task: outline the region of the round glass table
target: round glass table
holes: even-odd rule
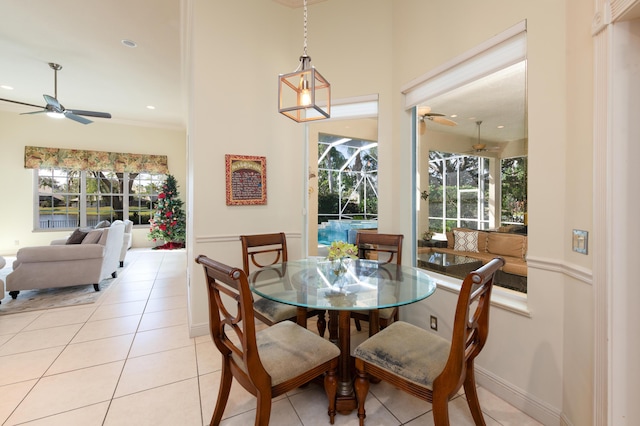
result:
[[[357,407],[352,385],[352,358],[350,354],[350,321],[351,311],[361,310],[370,311],[370,328],[378,330],[378,309],[407,305],[426,298],[433,294],[436,288],[436,282],[421,269],[409,266],[392,264],[381,264],[374,260],[348,259],[341,261],[329,261],[323,258],[307,258],[269,266],[253,272],[249,277],[249,283],[252,291],[264,298],[298,307],[298,324],[304,327],[306,323],[306,309],[328,310],[330,315],[329,328],[331,337],[337,335],[337,343],[341,350],[339,370],[339,384],[336,410],[342,414],[348,414]]]

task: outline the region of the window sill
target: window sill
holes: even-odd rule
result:
[[[491,301],[492,306],[527,317],[532,317],[527,302],[527,295],[519,292],[496,286],[493,286]],[[425,271],[435,280],[438,288],[448,291],[452,293],[459,294],[462,282],[462,280],[458,279],[432,271]]]

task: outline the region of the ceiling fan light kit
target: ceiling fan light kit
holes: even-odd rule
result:
[[[278,84],[279,112],[297,122],[306,122],[330,118],[330,84],[314,67],[310,65],[311,59],[307,54],[307,1],[304,0],[304,54],[299,58],[300,63],[297,69],[291,73],[279,75]]]
[[[89,111],[74,109],[67,109],[57,100],[57,72],[62,69],[61,65],[54,63],[49,63],[49,67],[54,70],[54,96],[52,96],[45,94],[43,96],[47,104],[43,107],[38,105],[6,99],[0,98],[0,100],[13,103],[37,108],[41,108],[41,110],[20,114],[23,115],[28,115],[44,113],[53,118],[68,118],[82,124],[89,124],[93,122],[83,116],[88,116],[102,118],[111,118],[111,114],[105,112]]]

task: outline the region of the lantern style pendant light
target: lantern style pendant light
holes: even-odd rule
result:
[[[304,0],[304,51],[297,69],[291,73],[279,75],[278,95],[279,99],[279,112],[283,114],[297,122],[304,122],[330,118],[330,84],[314,67],[310,65],[311,59],[307,54],[307,0]]]

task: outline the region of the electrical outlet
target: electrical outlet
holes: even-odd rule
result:
[[[438,329],[438,318],[432,315],[430,317],[430,328],[437,332]]]
[[[20,242],[19,244],[19,240],[14,240],[14,244],[15,246],[19,246]]]

